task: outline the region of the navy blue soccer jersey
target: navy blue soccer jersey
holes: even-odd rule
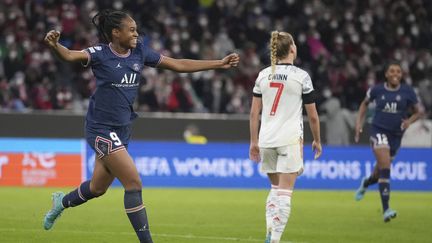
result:
[[[375,103],[376,105],[375,111],[372,123],[375,126],[397,134],[401,134],[402,132],[401,124],[403,119],[406,119],[408,115],[408,109],[418,103],[417,97],[414,91],[410,86],[403,84],[396,90],[389,89],[383,82],[383,84],[379,84],[368,90],[367,95],[368,100]]]
[[[102,44],[84,49],[89,55],[89,61],[85,66],[91,66],[93,72],[96,78],[96,89],[90,100],[86,120],[90,122],[108,125],[121,126],[130,124],[137,116],[133,109],[133,104],[138,92],[141,72],[145,66],[156,67],[161,60],[161,55],[142,43],[138,42],[136,48],[132,49],[126,55],[120,55],[113,50],[110,45]]]

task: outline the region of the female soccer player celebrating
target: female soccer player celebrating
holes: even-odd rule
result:
[[[304,102],[313,138],[312,148],[315,152],[315,158],[320,157],[322,150],[320,140],[320,130],[319,119],[315,104],[314,90],[311,79],[307,72],[293,65],[295,59],[297,55],[297,48],[291,35],[286,32],[272,31],[270,40],[271,66],[262,70],[257,77],[253,91],[253,97],[250,115],[250,159],[258,162],[262,160],[262,171],[268,174],[271,184],[271,189],[266,201],[266,215],[267,231],[266,242],[277,243],[280,239],[288,220],[291,209],[291,198],[296,178],[303,172],[303,124],[302,107]],[[258,136],[258,128],[260,112],[261,112],[261,126]]]
[[[390,191],[390,165],[400,146],[403,133],[412,123],[418,119],[420,115],[417,97],[413,89],[409,85],[401,84],[402,74],[402,70],[400,64],[393,62],[388,65],[385,72],[386,82],[375,86],[371,88],[367,91],[366,97],[361,104],[357,115],[355,130],[355,141],[358,142],[360,133],[361,134],[366,112],[369,102],[375,102],[376,106],[370,130],[370,139],[372,147],[377,163],[372,174],[368,177],[363,178],[360,186],[355,195],[355,199],[358,201],[362,199],[368,187],[369,186],[378,182],[383,210],[383,216],[384,222],[388,222],[398,214],[389,207]],[[407,119],[408,112],[411,108],[413,111],[412,115]]]
[[[92,20],[105,44],[100,44],[81,51],[70,50],[59,44],[60,33],[53,30],[47,33],[44,41],[60,59],[69,62],[78,62],[91,67],[96,78],[97,86],[96,90],[91,97],[86,118],[85,132],[87,141],[97,154],[94,170],[91,180],[85,181],[75,190],[67,194],[57,192],[53,194],[53,207],[46,215],[44,219],[44,227],[47,231],[52,227],[55,221],[65,208],[78,206],[93,198],[103,195],[116,177],[120,180],[125,190],[124,199],[124,207],[130,221],[138,237],[141,242],[152,242],[145,207],[142,200],[140,177],[132,159],[127,150],[131,131],[130,124],[137,116],[133,109],[133,104],[138,90],[141,72],[145,66],[162,68],[180,72],[192,72],[213,69],[227,69],[238,65],[239,56],[233,53],[220,60],[204,60],[174,59],[157,53],[151,49],[138,39],[137,25],[131,16],[122,11],[102,10]]]

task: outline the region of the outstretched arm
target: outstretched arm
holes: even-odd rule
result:
[[[259,97],[253,97],[251,109],[250,114],[250,145],[249,156],[251,160],[258,162],[260,162],[260,156],[258,142],[259,119],[259,117],[262,107],[262,99]]]
[[[367,106],[369,103],[370,102],[366,99],[364,99],[359,108],[355,126],[355,141],[356,143],[359,141],[360,133],[362,133],[363,129],[363,125],[366,113],[367,107]]]
[[[420,107],[421,106],[417,103],[411,108],[413,109],[413,113],[409,118],[402,121],[401,128],[402,130],[406,130],[409,126],[417,120],[419,119],[422,114]]]
[[[309,122],[310,127],[313,137],[314,140],[312,144],[312,148],[315,153],[314,159],[316,159],[320,157],[322,152],[322,149],[320,137],[320,122],[315,103],[308,103],[310,104],[305,104],[305,107]]]
[[[58,43],[60,36],[60,32],[54,30],[50,30],[52,31],[49,31],[44,39],[45,43],[47,44],[57,57],[64,61],[71,62],[76,62],[87,63],[88,59],[88,55],[85,52],[81,51],[76,51],[70,50],[59,43]]]
[[[181,59],[177,59],[163,56],[161,61],[158,67],[164,68],[178,72],[192,72],[208,70],[213,69],[226,69],[237,66],[239,62],[239,57],[237,53],[232,53],[222,59],[218,60],[203,60]]]

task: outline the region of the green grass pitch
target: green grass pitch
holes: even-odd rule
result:
[[[383,223],[379,196],[376,191],[369,191],[362,202],[353,201],[353,191],[314,191],[296,190],[293,195],[291,216],[283,237],[283,242],[338,242],[431,242],[432,234],[432,193],[408,192],[391,192],[391,206],[398,211],[398,217],[389,223]],[[143,195],[150,221],[150,226],[155,243],[171,242],[175,243],[206,242],[214,243],[233,242],[264,242],[265,231],[264,202],[268,192],[264,190],[227,190],[205,189],[152,189],[143,189]],[[81,206],[66,210],[50,232],[42,229],[42,219],[45,212],[51,207],[50,195],[56,188],[22,188],[0,187],[0,242],[69,242],[73,243],[100,242],[138,242],[124,211],[123,204],[123,190],[119,188],[111,188],[103,197],[95,199]],[[66,193],[71,188],[62,188]]]

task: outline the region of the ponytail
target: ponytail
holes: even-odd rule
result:
[[[270,50],[271,66],[272,75],[274,74],[277,62],[288,55],[291,48],[291,47],[294,43],[293,37],[289,33],[285,32],[273,31],[271,33],[270,45],[269,46]]]
[[[120,29],[122,20],[128,16],[129,15],[124,12],[115,10],[106,9],[99,12],[92,18],[92,22],[93,24],[96,28],[98,32],[100,40],[104,43],[108,43],[112,41],[112,30],[115,28]]]
[[[277,62],[277,48],[278,38],[279,32],[277,31],[272,31],[271,34],[270,47],[271,65],[272,76],[274,75],[275,69]]]

